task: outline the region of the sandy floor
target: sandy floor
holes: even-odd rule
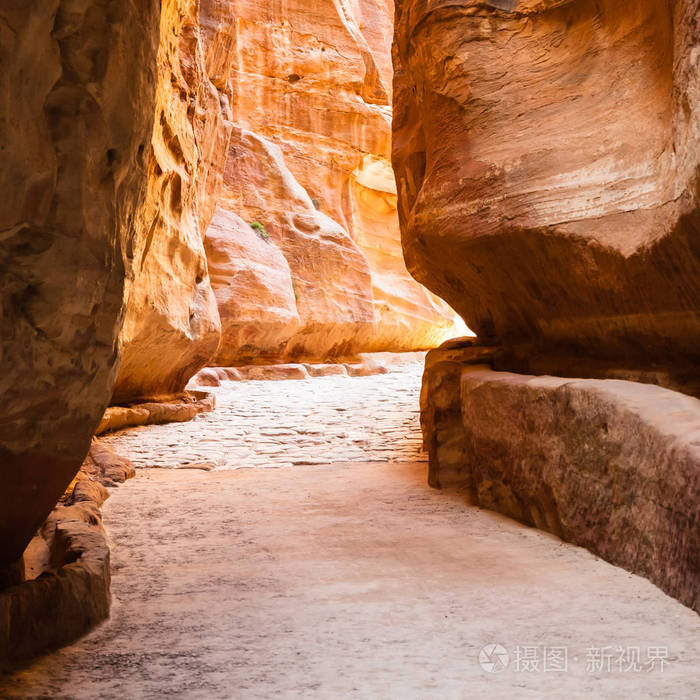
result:
[[[426,464],[390,461],[219,471],[143,469],[108,501],[103,514],[113,541],[113,591],[115,599],[112,619],[79,643],[49,656],[0,682],[0,698],[236,698],[700,698],[700,623],[697,616],[643,580],[545,534],[468,505],[460,494],[434,491],[426,486]],[[500,644],[508,654],[508,668],[491,674],[498,653],[480,654],[488,644]],[[650,657],[666,656],[663,672],[658,661],[646,667]],[[566,653],[567,671],[552,670]]]

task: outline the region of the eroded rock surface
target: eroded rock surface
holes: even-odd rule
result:
[[[172,394],[182,391],[189,378],[210,359],[218,347],[221,331],[216,301],[210,284],[203,238],[215,208],[222,176],[231,124],[231,83],[229,77],[233,37],[233,15],[230,3],[194,0],[169,0],[162,5],[158,62],[158,86],[154,129],[148,154],[149,185],[147,198],[138,222],[146,235],[137,255],[137,272],[122,333],[122,362],[113,397],[115,403],[146,397]]]
[[[588,374],[619,367],[668,369],[671,384],[699,391],[700,329],[700,222],[698,185],[700,144],[700,6],[697,0],[664,3],[653,0],[568,0],[488,2],[398,0],[395,38],[394,159],[407,264],[416,278],[453,305],[482,339],[497,339],[513,349],[508,366],[527,369],[530,357],[546,358],[539,371],[575,371],[580,357],[589,358]]]
[[[359,329],[372,326],[374,319],[370,274],[367,261],[346,231],[333,219],[315,207],[307,192],[297,181],[287,167],[280,148],[256,134],[236,127],[231,137],[230,154],[224,176],[224,186],[220,202],[222,208],[235,207],[246,221],[263,226],[260,232],[273,249],[278,248],[286,259],[291,274],[292,294],[299,319],[295,333],[286,344],[283,352],[285,356],[321,357],[346,354],[356,349],[355,339]],[[224,348],[221,353],[233,354]]]
[[[227,186],[218,206],[251,222],[260,222],[283,253],[290,267],[299,322],[290,319],[287,345],[278,345],[285,334],[280,326],[268,337],[255,338],[248,325],[247,340],[237,331],[226,335],[226,327],[240,329],[257,305],[244,302],[240,323],[232,315],[228,304],[218,362],[246,362],[257,354],[272,357],[276,348],[280,358],[319,358],[357,350],[428,348],[451,333],[455,316],[449,307],[418,284],[407,274],[400,249],[395,188],[390,163],[391,78],[390,45],[393,4],[384,0],[297,2],[271,7],[263,14],[257,4],[239,0],[232,3],[236,16],[237,53],[232,57],[234,90],[233,115],[240,128],[232,139],[225,177]],[[250,249],[251,265],[257,265],[257,249]],[[226,232],[217,224],[217,238]]]
[[[153,0],[118,3],[29,0],[4,2],[0,8],[0,152],[0,402],[0,568],[17,559],[78,469],[112,391],[118,358],[117,343],[135,252],[144,244],[137,224],[144,201],[148,146],[152,132],[155,99],[159,4]]]
[[[254,229],[235,213],[218,208],[206,233],[205,246],[210,275],[220,314],[222,327],[222,340],[215,360],[219,365],[228,366],[248,358],[280,355],[288,341],[300,325],[290,267],[280,248],[266,231]]]

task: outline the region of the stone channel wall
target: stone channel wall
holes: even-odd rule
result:
[[[495,348],[466,347],[459,349],[438,349],[428,353],[422,395],[422,423],[430,460],[430,482],[435,487],[464,487],[478,505],[497,511],[586,548],[614,564],[645,577],[688,606],[700,611],[700,400],[658,386],[636,382],[523,375],[493,371],[487,363]]]

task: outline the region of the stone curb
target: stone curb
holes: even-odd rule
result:
[[[167,401],[155,401],[132,404],[128,406],[111,406],[107,408],[97,429],[96,436],[131,427],[154,424],[162,424],[172,422],[185,422],[191,420],[199,414],[213,411],[216,404],[216,399],[214,395],[203,391],[189,391],[177,398]]]
[[[0,591],[0,672],[8,671],[41,654],[71,643],[109,616],[111,599],[110,590],[110,553],[102,523],[100,508],[109,495],[105,485],[113,486],[133,476],[135,472],[129,460],[119,457],[109,448],[94,440],[90,451],[78,474],[31,543],[25,554],[25,569],[40,565],[35,561],[27,567],[30,550],[41,552],[40,568],[44,570],[36,577]]]
[[[478,347],[438,349],[427,356],[421,399],[421,418],[425,444],[429,452],[429,484],[435,488],[456,487],[468,490],[474,503],[549,532],[585,548],[613,564],[644,577],[687,606],[700,612],[700,507],[700,400],[659,386],[613,379],[583,379],[525,375],[491,370]]]

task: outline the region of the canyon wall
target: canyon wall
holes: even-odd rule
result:
[[[454,332],[455,312],[411,278],[403,262],[390,157],[391,33],[394,3],[384,1],[293,3],[281,7],[233,0],[169,0],[162,5],[155,124],[148,155],[149,191],[137,225],[147,233],[135,255],[136,275],[121,336],[122,361],[113,396],[115,404],[182,392],[188,378],[209,361],[225,365],[302,358],[317,359],[371,350],[432,347]],[[216,257],[213,291],[206,252]],[[240,221],[257,226],[247,231]]]
[[[11,0],[0,5],[0,191],[0,396],[2,400],[0,427],[0,569],[15,561],[79,468],[111,394],[118,362],[118,341],[136,251],[144,244],[137,224],[146,195],[148,147],[152,131],[155,100],[159,2],[148,0],[107,4],[93,0],[76,3],[63,0]]]
[[[232,305],[232,290],[245,288],[239,262],[227,269],[220,266],[214,287],[222,314],[223,338],[216,361],[223,364],[278,358],[320,358],[363,350],[429,348],[454,331],[455,312],[413,280],[406,271],[400,247],[395,187],[390,164],[391,132],[391,64],[390,55],[393,3],[386,0],[325,0],[313,3],[299,0],[276,6],[237,0],[231,3],[235,14],[236,47],[231,75],[234,87],[233,118],[238,126],[230,143],[222,193],[218,203],[222,213],[211,233],[220,244],[227,236],[223,213],[239,215],[249,224],[255,222],[271,256],[248,235],[238,239],[251,241],[250,249],[238,247],[239,260],[247,259],[245,276],[283,255],[290,270],[276,262],[276,288],[284,281],[286,289],[269,315],[264,300],[244,292]],[[260,321],[271,323],[270,333],[260,333]],[[229,234],[232,239],[241,235],[235,224]]]
[[[655,372],[655,381],[691,392],[700,391],[700,213],[698,209],[700,166],[700,6],[697,0],[648,0],[442,1],[398,0],[395,38],[394,159],[406,261],[414,276],[456,308],[482,340],[504,345],[503,369],[600,376],[623,372]]]
[[[180,392],[192,375],[209,361],[219,345],[221,330],[216,302],[210,283],[203,241],[204,233],[212,217],[222,177],[231,125],[231,83],[229,78],[233,39],[233,16],[230,3],[211,0],[167,0],[162,3],[158,60],[158,82],[154,129],[148,153],[148,195],[139,215],[139,227],[147,233],[136,257],[136,276],[121,337],[123,349],[121,366],[112,401],[119,402]]]
[[[0,428],[3,493],[0,497],[0,567],[15,559],[80,465],[107,404],[158,399],[180,393],[191,376],[215,356],[224,364],[303,357],[311,359],[375,349],[409,349],[428,346],[453,331],[454,312],[410,278],[401,260],[393,178],[389,167],[392,3],[382,0],[269,3],[231,0],[138,0],[128,3],[8,1],[0,9],[1,170],[0,241],[0,391],[4,408]]]

